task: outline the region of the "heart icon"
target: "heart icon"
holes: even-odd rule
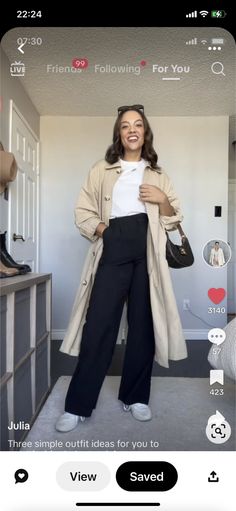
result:
[[[218,304],[223,300],[226,295],[226,292],[224,288],[210,288],[208,291],[208,296],[213,303]]]

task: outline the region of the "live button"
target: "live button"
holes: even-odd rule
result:
[[[174,487],[178,479],[178,475],[177,471],[173,465],[167,462],[161,461],[153,462],[137,462],[126,462],[119,467],[116,473],[116,479],[119,486],[123,489],[129,491],[167,491]]]

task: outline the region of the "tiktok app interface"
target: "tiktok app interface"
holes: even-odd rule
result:
[[[3,511],[158,509],[168,511],[233,511],[235,504],[233,477],[235,473],[236,277],[235,69],[235,42],[232,34],[217,23],[226,11],[193,11],[183,16],[206,19],[206,26],[176,27],[63,27],[23,26],[6,31],[1,42],[1,269],[1,498]],[[207,17],[215,20],[215,26],[207,26]]]

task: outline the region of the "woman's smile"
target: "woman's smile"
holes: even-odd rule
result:
[[[134,142],[138,141],[138,136],[136,135],[132,135],[128,137],[127,138],[129,142]]]

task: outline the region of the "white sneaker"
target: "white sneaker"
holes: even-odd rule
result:
[[[128,405],[124,404],[123,407],[124,411],[131,411],[132,414],[135,419],[141,421],[147,421],[152,419],[152,414],[151,410],[148,405],[141,403],[133,403],[135,404]]]
[[[61,415],[57,421],[56,426],[55,426],[57,431],[62,432],[68,432],[76,428],[80,420],[83,422],[85,419],[85,417],[75,415],[68,412],[66,412]]]

